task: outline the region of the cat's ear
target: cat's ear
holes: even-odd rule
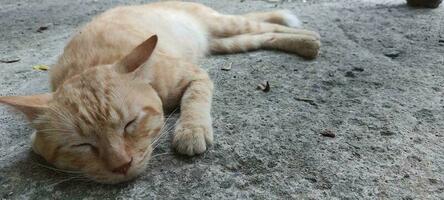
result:
[[[25,114],[27,118],[31,121],[35,119],[41,114],[48,108],[48,103],[52,98],[52,94],[48,93],[47,94],[43,94],[27,96],[8,96],[0,97],[0,103],[6,104],[11,106],[15,108]]]
[[[155,48],[157,43],[158,39],[157,35],[153,35],[135,48],[127,55],[121,60],[117,63],[117,71],[121,73],[129,73],[134,71],[140,66],[148,60]]]

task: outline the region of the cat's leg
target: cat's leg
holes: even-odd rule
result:
[[[300,20],[291,11],[287,10],[274,10],[276,11],[260,12],[253,12],[242,15],[244,17],[250,20],[260,22],[266,22],[270,23],[283,25],[291,27],[300,28],[302,27],[302,24]]]
[[[182,11],[186,10],[204,25],[213,37],[228,37],[243,34],[255,34],[273,32],[303,34],[313,36],[319,39],[320,37],[318,33],[304,29],[288,27],[291,26],[297,27],[300,23],[298,19],[291,12],[282,10],[278,11],[248,13],[244,15],[227,15],[219,13],[213,9],[198,3],[186,2],[170,2],[168,6]]]
[[[220,14],[216,15],[212,14],[202,19],[207,26],[210,33],[213,37],[229,37],[237,35],[248,34],[273,33],[271,32],[280,33],[288,33],[304,35],[310,36],[319,39],[320,37],[318,33],[311,31],[303,29],[288,27],[283,25],[257,21],[248,19],[248,18],[243,16],[229,15],[224,15]]]
[[[213,53],[233,53],[249,51],[260,49],[271,49],[284,51],[297,54],[304,57],[309,58],[313,58],[317,56],[320,48],[320,43],[318,39],[312,36],[301,34],[275,33],[264,33],[262,34],[247,34],[239,35],[231,37],[223,38],[217,38],[210,40],[210,51]]]
[[[180,108],[181,112],[175,131],[175,135],[173,141],[173,145],[178,152],[190,156],[203,153],[206,149],[208,145],[212,144],[213,140],[212,120],[210,114],[213,88],[213,84],[206,72],[198,68],[199,72],[192,80],[182,96]]]

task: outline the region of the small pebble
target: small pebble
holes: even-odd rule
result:
[[[335,138],[336,135],[330,130],[328,129],[325,130],[320,133],[320,134],[325,137],[328,137]]]
[[[39,27],[36,31],[39,33],[43,33],[42,32],[49,29],[49,27],[53,25],[52,23],[48,23],[48,24],[43,25]]]
[[[384,55],[393,59],[394,58],[398,57],[400,53],[401,52],[394,50],[396,51],[392,51],[384,53]]]
[[[229,64],[222,67],[221,70],[228,71],[230,71],[232,67],[232,63],[229,63]]]
[[[347,71],[345,75],[345,77],[349,77],[353,78],[357,76],[351,71]]]
[[[396,133],[392,131],[388,130],[383,130],[379,133],[382,135],[387,136],[395,135]]]
[[[363,68],[359,67],[355,67],[351,70],[359,72],[363,72],[365,70]]]

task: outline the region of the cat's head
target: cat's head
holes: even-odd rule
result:
[[[137,47],[129,54],[120,61],[114,64],[92,68],[68,80],[53,93],[29,96],[22,96],[0,97],[0,102],[11,105],[24,113],[31,122],[36,131],[32,136],[32,145],[35,152],[43,157],[50,163],[59,168],[79,171],[89,178],[99,182],[108,183],[116,183],[131,179],[145,169],[152,152],[152,144],[159,135],[164,122],[162,103],[159,97],[150,84],[136,76],[136,69],[148,60],[156,44],[158,38],[155,35]]]

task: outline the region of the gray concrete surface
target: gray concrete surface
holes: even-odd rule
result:
[[[4,107],[0,107],[0,199],[257,199],[444,199],[444,193],[444,87],[444,6],[434,10],[408,8],[402,0],[329,1],[325,0],[262,1],[204,0],[203,3],[223,12],[231,13],[282,8],[294,10],[309,28],[319,31],[322,36],[322,52],[317,60],[309,61],[281,52],[261,51],[243,54],[210,57],[202,62],[203,67],[208,69],[216,84],[213,111],[216,143],[206,154],[192,159],[166,153],[171,152],[171,135],[165,138],[149,168],[142,176],[131,182],[113,186],[69,179],[68,175],[54,172],[38,165],[39,157],[31,153],[29,139],[31,130],[20,117]],[[0,63],[0,95],[32,94],[48,91],[48,73],[33,70],[32,65],[53,63],[74,30],[96,14],[116,5],[141,3],[145,1],[126,0],[116,1],[0,0],[0,59],[20,58],[19,62],[8,64]],[[268,94],[255,90],[257,83],[267,79],[272,86]],[[335,133],[335,138],[323,137],[320,133],[327,129]],[[221,71],[221,67],[232,62],[232,71]],[[40,33],[35,30],[44,25],[49,25],[48,29]],[[302,98],[313,100],[312,104],[299,100]]]

